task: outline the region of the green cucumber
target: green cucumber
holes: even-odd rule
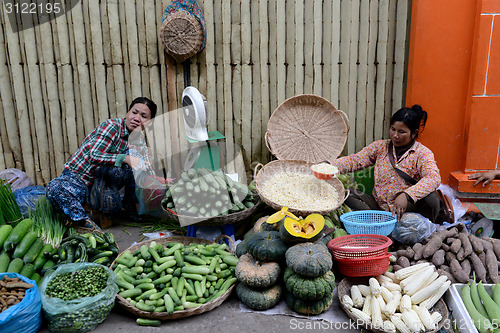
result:
[[[20,273],[20,272],[22,269],[24,264],[21,258],[14,258],[10,263],[7,269],[7,272]]]
[[[35,272],[36,273],[33,273],[30,279],[35,281],[37,285],[40,283],[41,279],[41,277],[39,273]]]
[[[12,226],[8,224],[5,224],[0,227],[0,248],[4,246],[3,245],[5,242],[9,237],[13,229],[13,227]]]
[[[9,236],[3,245],[4,249],[4,250],[8,251],[13,250],[16,245],[21,241],[28,232],[32,226],[34,221],[28,218],[29,219],[24,219],[17,224],[12,230]]]
[[[143,318],[137,318],[136,322],[137,322],[138,325],[145,326],[150,326],[157,327],[161,325],[161,321],[159,320]]]
[[[0,273],[3,273],[7,271],[10,261],[9,255],[5,252],[2,252],[0,255]]]
[[[23,262],[26,263],[33,263],[36,258],[40,253],[43,247],[44,247],[44,243],[42,238],[37,238],[26,253],[23,258]]]
[[[53,248],[51,244],[45,244],[42,248],[39,253],[35,259],[33,263],[36,271],[43,267],[47,260],[47,255],[46,257],[45,252],[50,252],[54,249]]]
[[[30,279],[33,274],[35,271],[34,265],[30,263],[26,263],[28,264],[24,264],[24,265],[19,273],[20,275],[25,276],[25,277]]]
[[[33,244],[38,238],[37,232],[33,231],[29,231],[22,239],[20,243],[18,243],[13,253],[13,258],[22,258],[28,251]]]

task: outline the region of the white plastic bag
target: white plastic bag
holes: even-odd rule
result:
[[[5,169],[1,171],[0,172],[0,179],[7,180],[5,181],[9,182],[13,191],[22,188],[34,185],[30,178],[29,177],[26,173],[20,170],[13,168],[8,168],[10,169]]]
[[[453,207],[454,217],[454,222],[456,222],[463,216],[464,216],[467,211],[466,207],[462,205],[462,204],[459,199],[457,199],[452,188],[451,187],[447,185],[442,184],[437,188],[442,191],[443,194],[447,195],[451,202]]]

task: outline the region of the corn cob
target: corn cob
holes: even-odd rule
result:
[[[409,328],[411,332],[415,332],[415,333],[420,331],[420,325],[422,325],[420,321],[420,319],[417,314],[414,310],[410,309],[411,310],[403,311],[402,313],[402,317],[403,321],[408,328]]]
[[[427,263],[416,264],[418,265],[411,266],[398,270],[395,274],[397,279],[402,280],[406,278],[411,275],[415,274],[420,270],[429,266],[431,264],[426,262]]]
[[[383,323],[383,330],[388,333],[396,333],[396,328],[394,324],[389,320],[385,320]]]
[[[386,287],[382,285],[381,288],[381,296],[383,297],[384,303],[388,303],[392,298],[393,296],[391,292]]]
[[[447,291],[451,284],[451,281],[448,280],[443,284],[441,286],[435,293],[420,303],[419,305],[424,307],[428,309],[428,310],[432,308],[444,294]]]
[[[418,304],[425,300],[425,299],[434,295],[446,281],[447,277],[443,275],[444,276],[441,276],[425,288],[421,289],[410,297],[413,304]]]
[[[353,302],[350,296],[346,295],[345,294],[342,298],[342,304],[349,310],[351,310],[353,307]]]
[[[371,305],[373,298],[372,296],[368,295],[365,299],[362,310],[365,314],[371,317]]]
[[[371,291],[369,286],[365,285],[358,285],[358,289],[359,289],[362,295],[362,296],[366,297],[371,295]]]
[[[365,323],[368,324],[371,322],[371,319],[369,315],[368,315],[364,312],[360,310],[355,308],[352,308],[349,310],[352,316],[358,320],[360,320]]]
[[[396,291],[401,292],[402,290],[401,286],[398,284],[394,283],[390,283],[386,282],[387,283],[383,283],[383,286],[388,289],[388,290],[392,292]]]
[[[404,333],[410,333],[410,329],[408,328],[404,322],[399,316],[395,315],[391,315],[390,318],[391,321],[399,332]]]
[[[376,297],[374,296],[373,295],[371,306],[371,317],[372,325],[376,328],[381,328],[383,324],[383,322],[381,310],[380,305]]]
[[[412,309],[416,312],[420,319],[426,330],[434,330],[436,325],[431,315],[427,309],[425,307],[413,305]]]
[[[399,306],[402,295],[398,292],[397,291],[395,292],[391,292],[392,296],[391,300],[387,303],[382,312],[388,317],[389,317],[395,313]]]
[[[357,285],[353,285],[351,288],[351,296],[353,303],[356,308],[360,308],[363,306],[364,300],[364,299]]]
[[[369,279],[369,283],[371,295],[375,296],[376,298],[381,292],[381,288],[379,282],[373,277]]]

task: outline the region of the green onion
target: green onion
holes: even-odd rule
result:
[[[7,181],[0,180],[0,222],[1,224],[19,221],[23,218],[21,212],[10,185]]]
[[[56,212],[48,199],[44,196],[38,199],[35,205],[35,209],[29,212],[30,217],[33,221],[33,225],[32,230],[37,232],[39,238],[41,236],[45,243],[49,243],[55,248],[59,247],[67,228],[64,224],[64,220],[62,216]]]

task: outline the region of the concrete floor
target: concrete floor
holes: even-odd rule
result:
[[[137,317],[123,309],[117,304],[108,318],[93,331],[110,333],[121,332],[158,332],[168,330],[169,333],[182,332],[209,332],[213,333],[222,330],[229,332],[291,332],[295,331],[302,332],[318,332],[327,330],[331,332],[360,332],[358,329],[349,328],[347,315],[337,306],[333,306],[327,311],[334,311],[341,320],[337,323],[331,323],[327,321],[303,319],[284,315],[268,315],[252,312],[241,312],[240,303],[234,292],[231,296],[217,308],[205,313],[183,319],[164,321],[160,327],[150,327],[140,326],[136,324]],[[142,229],[137,227],[130,227],[125,230],[131,234],[129,235],[122,230],[126,227],[119,222],[112,226],[111,230],[121,251],[143,238],[141,234]],[[45,333],[49,332],[45,322],[39,332]]]

